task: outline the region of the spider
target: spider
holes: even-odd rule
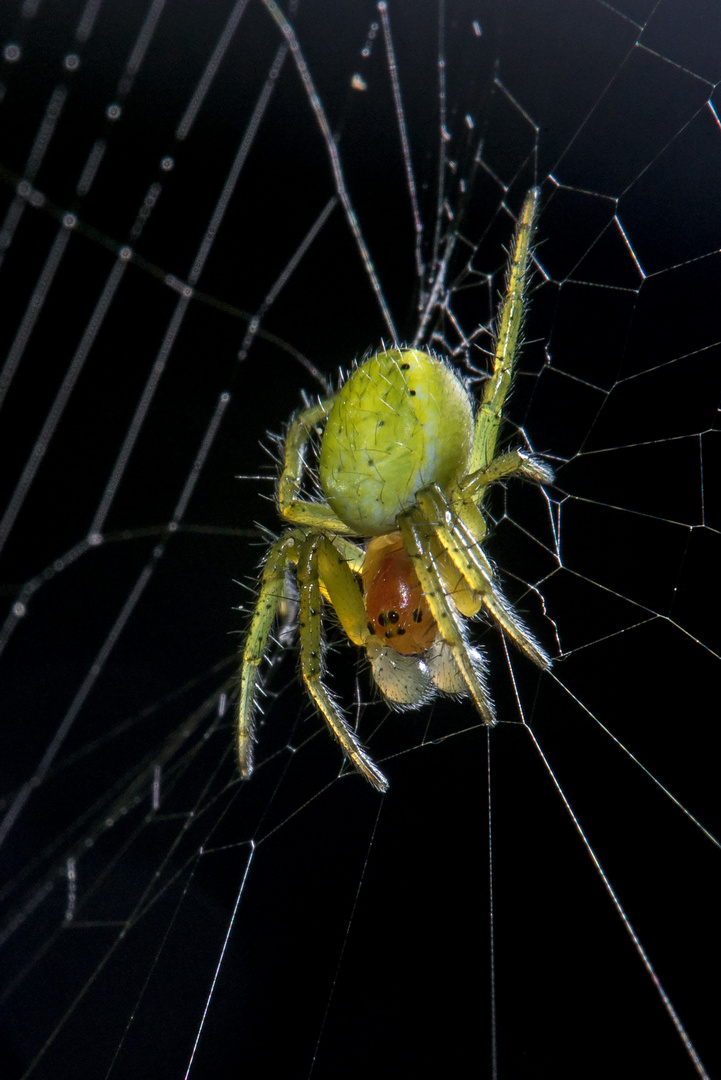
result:
[[[478,408],[452,366],[420,350],[396,347],[373,355],[357,366],[336,393],[293,416],[285,439],[277,495],[278,512],[291,526],[270,545],[242,655],[238,721],[238,746],[242,776],[249,777],[253,767],[254,720],[260,667],[279,606],[287,596],[286,575],[294,567],[298,591],[300,668],[307,691],[352,765],[377,789],[384,792],[389,784],[354,732],[324,682],[323,603],[330,603],[347,638],[366,649],[375,682],[388,702],[397,709],[416,709],[437,693],[470,697],[486,726],[496,722],[481,652],[469,642],[465,622],[482,612],[493,620],[537,666],[547,668],[552,662],[504,597],[483,546],[489,530],[480,507],[490,484],[514,475],[542,484],[552,482],[552,471],[535,457],[517,448],[496,453],[504,403],[511,386],[525,299],[531,244],[539,193],[533,188],[525,198],[509,258],[505,293],[497,322],[492,369]],[[309,440],[321,436],[316,471],[325,501],[308,501],[301,497]]]

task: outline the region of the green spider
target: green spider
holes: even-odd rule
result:
[[[299,609],[300,667],[307,690],[351,764],[377,789],[385,792],[389,782],[370,757],[323,682],[322,603],[330,603],[348,639],[367,650],[374,678],[387,701],[396,709],[416,709],[437,693],[470,696],[486,726],[496,720],[481,652],[469,643],[464,621],[484,612],[542,669],[552,663],[505,599],[483,547],[488,529],[480,507],[489,484],[516,474],[541,485],[553,481],[548,466],[518,448],[496,454],[504,403],[511,386],[524,305],[532,237],[539,195],[533,188],[524,202],[509,260],[505,295],[498,321],[492,370],[474,420],[474,401],[452,366],[420,350],[395,348],[370,356],[353,371],[337,393],[297,413],[289,425],[277,491],[278,512],[293,525],[270,545],[242,656],[238,722],[238,746],[242,776],[251,774],[259,670],[278,609],[287,596],[286,575],[295,566]],[[309,440],[322,431],[316,470],[325,502],[300,499]]]

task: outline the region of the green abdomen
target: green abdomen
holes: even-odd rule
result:
[[[372,356],[354,371],[337,395],[326,424],[319,461],[320,479],[325,496],[333,511],[360,536],[380,535],[393,529],[398,513],[414,503],[416,491],[433,482],[447,492],[467,469],[473,437],[473,411],[468,392],[449,366],[421,351],[396,349]]]

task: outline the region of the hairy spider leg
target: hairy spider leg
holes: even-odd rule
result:
[[[518,222],[506,276],[506,286],[496,335],[492,372],[484,385],[482,398],[475,425],[474,440],[469,472],[473,474],[488,467],[493,462],[501,424],[504,403],[512,383],[519,336],[522,327],[531,245],[540,193],[538,188],[532,188],[526,196]]]
[[[277,495],[278,507],[282,516],[295,524],[307,526],[315,530],[326,530],[340,534],[351,535],[353,531],[341,519],[337,517],[326,503],[313,503],[298,498],[305,467],[305,452],[307,444],[316,426],[326,420],[334,400],[333,395],[301,411],[293,418],[284,443],[283,466],[278,484]]]
[[[261,579],[261,584],[242,659],[238,721],[238,749],[242,775],[247,778],[253,771],[254,715],[259,664],[264,656],[278,606],[285,594],[285,575],[289,566],[296,564],[299,595],[299,632],[302,675],[309,693],[349,761],[380,791],[387,790],[388,780],[375,765],[338,709],[322,682],[323,667],[322,656],[323,647],[321,618],[322,594],[326,595],[336,611],[346,634],[357,644],[363,644],[368,635],[365,609],[358,585],[344,557],[326,536],[306,534],[301,528],[285,534],[271,545]],[[347,545],[356,558],[360,552],[354,545]]]
[[[337,537],[331,539],[321,536],[316,538],[318,549],[318,574],[322,594],[331,604],[347,637],[356,645],[364,645],[369,635],[366,610],[358,579],[353,573],[350,567],[362,562],[365,552],[356,545]]]
[[[306,536],[301,530],[294,530],[285,534],[273,543],[268,552],[261,579],[260,588],[247,636],[241,666],[238,714],[238,752],[241,774],[245,778],[249,777],[253,770],[254,724],[259,666],[265,655],[268,640],[279,604],[285,595],[285,578],[287,567],[296,560],[299,548]]]
[[[516,474],[537,484],[548,484],[553,482],[554,478],[553,470],[539,459],[519,449],[514,449],[498,456],[489,466],[468,475],[459,485],[459,490],[465,502],[470,498],[480,502],[485,494],[485,488],[495,482]]]
[[[321,609],[322,603],[319,573],[319,550],[331,542],[321,536],[310,536],[302,544],[297,563],[297,575],[300,601],[299,630],[302,675],[309,693],[346,756],[360,773],[378,790],[384,793],[388,788],[388,780],[373,762],[353,731],[349,726],[322,681],[323,674]],[[354,588],[362,605],[358,586],[354,584]]]
[[[414,562],[414,567],[439,630],[439,634],[448,647],[465,685],[476,707],[487,725],[493,726],[496,721],[493,704],[485,679],[481,657],[477,651],[468,646],[460,619],[459,610],[450,598],[431,550],[434,528],[428,524],[417,504],[398,515],[398,524],[407,550]]]
[[[495,620],[523,652],[540,667],[549,668],[551,660],[515,612],[498,587],[492,566],[481,547],[486,531],[486,523],[480,510],[470,501],[454,508],[436,485],[431,485],[417,494],[418,508],[447,557],[461,576],[463,582]],[[465,614],[474,614],[463,603],[463,598],[457,586],[451,596]]]

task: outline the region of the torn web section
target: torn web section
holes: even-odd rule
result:
[[[182,297],[282,43],[261,5],[249,4],[236,30],[261,61],[226,48],[184,139],[173,142],[236,8],[229,4],[192,24],[200,48],[185,83],[161,46],[168,23],[154,22],[123,117],[147,103],[153,121],[141,142],[110,132],[108,153],[139,171],[121,203],[101,165],[66,251],[82,240],[67,303],[53,314],[58,368],[45,401],[12,444],[19,476],[152,182],[166,179],[128,268],[118,291],[81,379],[100,355],[118,377],[109,392],[98,368],[94,392],[68,425],[86,433],[76,458],[98,472],[91,496],[47,502],[71,471],[57,428],[42,467],[57,468],[40,501],[43,527],[27,531],[40,555],[18,541],[10,582],[40,581],[14,639],[22,742],[14,749],[11,794],[33,773],[148,563],[156,567],[62,748],[43,784],[48,807],[18,818],[17,864],[24,869],[35,853],[66,870],[52,891],[52,915],[17,946],[11,970],[25,973],[25,1004],[52,982],[59,994],[23,1029],[25,1068],[60,1020],[61,1033],[34,1065],[35,1075],[58,1075],[88,1051],[89,1030],[105,1071],[129,1074],[154,1053],[183,1076],[207,1000],[211,1000],[193,1068],[316,1062],[316,1075],[348,1060],[349,1027],[367,1032],[358,1061],[447,1062],[449,1045],[488,1055],[488,979],[468,998],[467,969],[487,971],[485,849],[486,753],[476,717],[457,704],[410,719],[387,718],[345,649],[329,652],[334,684],[393,773],[392,795],[370,844],[377,806],[353,776],[336,783],[338,752],[308,709],[290,657],[271,671],[261,741],[263,768],[237,801],[230,712],[218,716],[216,695],[235,665],[231,604],[250,602],[228,582],[254,575],[262,549],[221,530],[278,525],[268,504],[273,472],[256,445],[266,430],[279,430],[305,390],[319,392],[305,360],[328,378],[388,331],[347,219],[335,209],[269,309],[262,308],[337,189],[306,89],[284,64],[256,133],[191,298]],[[714,384],[701,373],[718,337],[704,327],[716,248],[706,209],[717,137],[705,49],[670,31],[665,18],[577,3],[561,22],[520,3],[505,15],[494,6],[445,8],[444,84],[438,81],[437,10],[420,26],[391,4],[387,9],[423,232],[419,273],[417,232],[380,12],[363,10],[353,33],[324,5],[299,6],[294,25],[338,148],[348,192],[399,335],[412,340],[421,321],[415,301],[438,285],[424,340],[482,372],[508,244],[524,185],[539,179],[544,202],[524,351],[509,411],[509,436],[550,455],[559,480],[550,506],[510,483],[488,502],[496,527],[489,549],[515,602],[535,627],[545,605],[565,657],[542,688],[492,634],[477,628],[507,720],[492,743],[497,1052],[505,1069],[575,1061],[573,1041],[606,1049],[616,1068],[629,1041],[639,1054],[676,1055],[679,1041],[605,896],[520,720],[519,702],[612,878],[672,995],[699,1045],[711,1037],[707,993],[686,977],[677,923],[705,935],[687,955],[712,954],[714,921],[701,882],[713,861],[661,806],[655,786],[583,728],[590,709],[689,805],[711,796],[708,716],[696,704],[714,670],[713,635],[693,597],[704,592],[714,540]],[[181,300],[187,304],[162,377],[103,528],[118,538],[64,559],[92,523]],[[221,392],[233,394],[189,505],[159,560],[152,556],[179,504]],[[78,836],[96,838],[73,867],[44,851],[60,834],[59,805],[70,822],[92,810]],[[149,5],[126,36],[93,37],[81,59],[100,63],[108,37],[127,60],[157,7]],[[60,228],[45,210],[46,247],[16,288],[23,313]],[[654,145],[638,136],[654,129],[646,84],[675,112]],[[94,799],[127,774],[123,814]],[[161,750],[200,713],[200,722],[170,759]],[[141,303],[155,320],[142,335],[130,333]],[[28,130],[36,134],[55,86],[50,82]],[[21,903],[24,931],[47,910]],[[104,102],[114,100],[125,68],[119,61]],[[690,739],[668,720],[691,713]],[[116,427],[95,405],[113,396]],[[113,241],[111,250],[81,231],[89,225]],[[375,20],[370,70],[360,55]],[[77,932],[61,926],[72,900]],[[238,487],[234,474],[269,477]],[[125,925],[129,952],[112,948]],[[137,810],[126,792],[142,779]],[[668,888],[677,910],[658,904]],[[681,1050],[677,1073],[693,1068]]]

